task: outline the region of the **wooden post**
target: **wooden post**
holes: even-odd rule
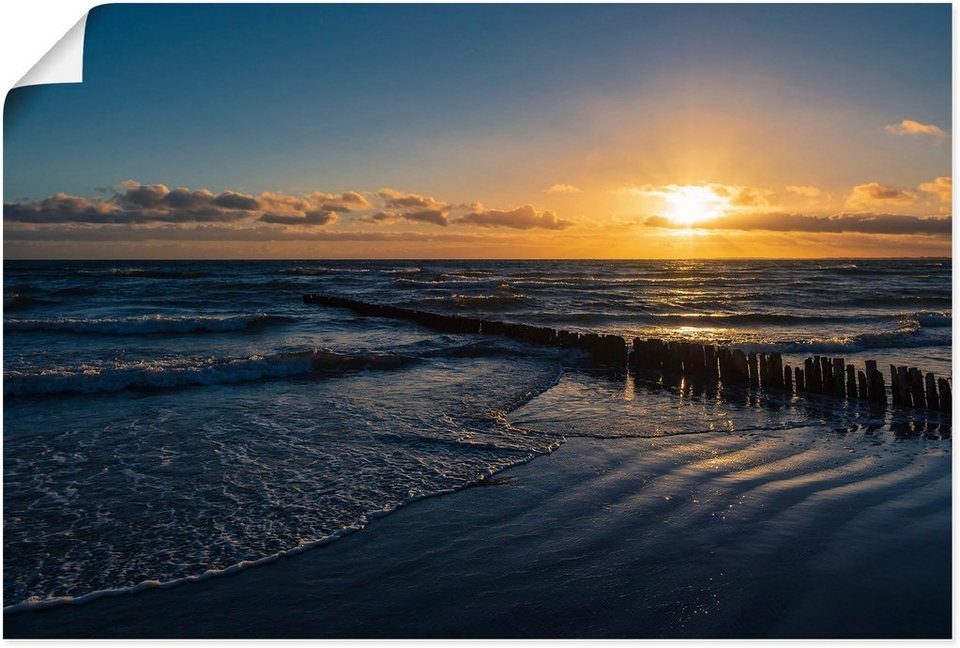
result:
[[[952,400],[950,383],[945,378],[938,378],[937,382],[939,394],[939,402],[940,410],[946,412],[951,412]]]
[[[891,379],[892,399],[894,405],[901,405],[899,378],[897,367],[892,364],[890,366]]]
[[[922,375],[918,369],[911,367],[908,371],[910,382],[910,389],[913,406],[917,408],[926,408],[926,397],[924,391],[924,385]]]
[[[805,371],[798,367],[794,369],[795,377],[796,390],[798,394],[806,391],[805,376]]]
[[[928,409],[933,410],[939,409],[939,400],[937,392],[937,385],[935,377],[933,373],[928,372],[925,376],[926,400],[926,405]]]
[[[804,360],[804,372],[806,384],[805,386],[807,391],[811,393],[820,393],[819,372],[819,358],[808,358]]]
[[[853,365],[846,365],[846,392],[849,399],[857,398],[857,392],[856,371]]]
[[[751,386],[759,386],[759,370],[758,357],[756,352],[752,352],[747,355],[748,360],[749,382]]]
[[[704,348],[705,372],[705,376],[708,381],[715,381],[719,378],[717,351],[715,345],[705,345]]]
[[[867,379],[866,374],[862,371],[857,371],[858,393],[858,398],[861,400],[869,400],[869,393]]]
[[[907,368],[903,366],[898,366],[897,369],[898,391],[900,399],[900,405],[908,407],[912,405],[909,374]]]
[[[834,391],[834,380],[832,370],[832,364],[830,359],[825,357],[820,358],[821,374],[821,383],[822,389],[821,393],[829,395],[832,395]]]
[[[782,388],[785,387],[786,383],[784,368],[782,359],[782,355],[778,352],[772,352],[768,361],[771,365],[771,373],[775,386]]]
[[[749,383],[749,364],[748,359],[742,350],[738,349],[732,350],[732,362],[733,374],[736,382],[745,383]]]
[[[833,394],[839,398],[843,398],[846,391],[844,383],[845,365],[844,359],[840,358],[835,358],[833,361],[832,372],[834,380],[833,390]]]
[[[872,396],[871,399],[876,402],[885,405],[887,402],[886,390],[882,373],[878,372],[875,375],[875,384],[870,388]]]
[[[782,381],[782,385],[785,390],[789,393],[793,391],[793,384],[792,380],[793,376],[790,365],[785,365],[783,368]]]

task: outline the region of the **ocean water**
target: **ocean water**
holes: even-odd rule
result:
[[[532,262],[528,261],[8,262],[4,264],[4,607],[10,610],[198,579],[260,563],[331,540],[415,499],[448,493],[554,450],[567,436],[646,437],[779,433],[796,427],[856,431],[856,438],[893,443],[913,426],[897,414],[823,402],[816,407],[766,400],[748,392],[733,400],[705,394],[670,396],[622,376],[609,376],[576,351],[545,349],[493,337],[438,334],[408,322],[369,318],[301,303],[303,293],[333,293],[435,311],[580,330],[703,341],[783,352],[788,361],[813,353],[908,364],[949,377],[951,368],[951,262],[947,260]],[[950,445],[940,431],[913,442]]]

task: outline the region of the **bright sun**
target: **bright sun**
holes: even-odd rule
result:
[[[662,215],[677,224],[690,225],[723,215],[723,208],[727,206],[727,201],[717,195],[709,187],[695,186],[677,187],[673,192],[663,197],[668,205]]]

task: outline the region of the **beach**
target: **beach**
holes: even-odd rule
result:
[[[950,634],[951,419],[949,413],[750,386],[656,381],[624,364],[598,362],[583,350],[543,346],[495,335],[444,333],[404,321],[303,304],[302,294],[327,292],[384,303],[428,304],[437,312],[625,335],[663,335],[794,354],[819,352],[908,363],[950,375],[949,261],[901,262],[894,282],[887,262],[819,262],[713,262],[696,267],[670,262],[495,262],[183,263],[39,263],[7,266],[5,330],[5,637],[944,637]],[[827,286],[840,280],[848,298],[826,320],[817,314]],[[863,303],[884,291],[903,300],[863,314]],[[784,289],[809,282],[801,302],[787,306]],[[728,294],[696,288],[712,280],[729,287]]]
[[[498,484],[416,502],[334,543],[234,575],[178,587],[5,616],[6,637],[930,637],[950,637],[950,447],[923,439],[885,439],[806,426],[773,434],[712,434],[646,439],[571,439],[553,454],[501,473]]]

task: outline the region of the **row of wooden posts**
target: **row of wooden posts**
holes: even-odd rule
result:
[[[498,335],[537,344],[587,350],[598,360],[614,364],[628,365],[637,372],[655,372],[726,384],[741,384],[798,394],[817,394],[883,404],[889,402],[885,381],[875,361],[867,360],[862,371],[841,359],[816,356],[805,359],[803,367],[785,365],[779,352],[761,353],[697,343],[634,338],[631,349],[620,335],[575,332],[453,315],[446,315],[330,295],[304,295],[303,302],[330,307],[347,308],[361,315],[407,319],[441,332]],[[891,367],[891,393],[893,404],[897,406],[949,411],[951,406],[951,388],[947,380],[911,367]]]
[[[809,393],[886,404],[888,400],[884,377],[873,360],[866,360],[862,371],[840,358],[815,356],[805,359],[803,367],[791,367],[783,363],[782,356],[779,352],[761,353],[694,343],[635,338],[629,360],[632,367],[639,370],[656,371],[727,383],[740,383],[772,390],[778,389],[798,394]],[[925,374],[915,368],[890,366],[893,403],[899,406],[949,411],[951,404],[951,389],[948,381],[929,372]]]

